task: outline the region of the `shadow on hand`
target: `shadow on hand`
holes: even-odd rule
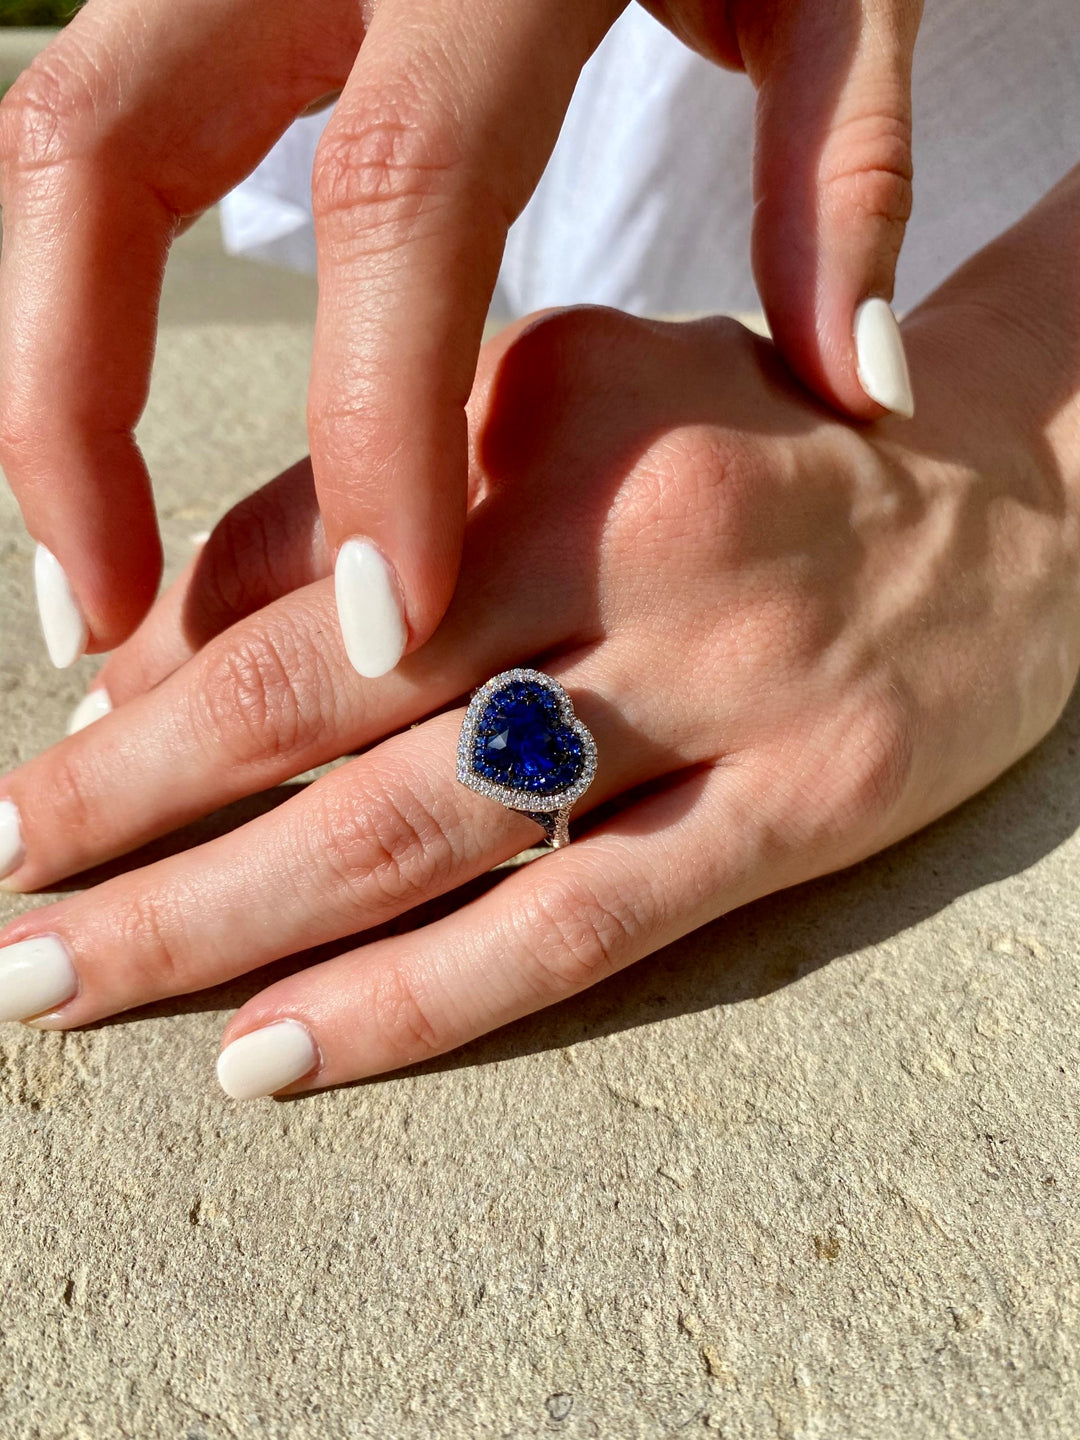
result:
[[[941,911],[959,896],[1025,870],[1069,839],[1080,826],[1080,689],[1051,735],[989,788],[920,833],[847,870],[769,896],[717,920],[585,992],[400,1074],[470,1067],[562,1047],[671,1017],[766,996],[835,960],[891,938]],[[198,994],[176,997],[98,1022],[107,1025],[156,1016],[235,1008],[281,977],[378,938],[409,931],[448,914],[502,881],[516,862],[511,862],[385,925],[294,956]],[[207,838],[207,825],[219,832],[283,801],[299,787],[293,784],[241,803],[152,847],[155,853]],[[123,863],[144,863],[147,850]],[[384,1075],[356,1083],[371,1084],[391,1078]]]
[[[715,921],[576,997],[514,1023],[414,1069],[436,1070],[483,1064],[572,1044],[679,1015],[759,998],[790,984],[826,964],[888,940],[936,914],[962,895],[1024,871],[1071,838],[1080,827],[1080,688],[1053,733],[994,784],[923,831],[854,867],[768,896]]]

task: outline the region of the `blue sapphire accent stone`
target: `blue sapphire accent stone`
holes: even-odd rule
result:
[[[527,681],[517,681],[496,692],[487,703],[475,734],[472,759],[474,771],[495,783],[518,791],[541,795],[554,795],[571,787],[583,773],[584,761],[580,736],[562,721],[555,695],[543,685]]]

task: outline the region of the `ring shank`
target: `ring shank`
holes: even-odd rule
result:
[[[543,828],[546,840],[552,849],[561,848],[569,843],[569,832],[568,828],[570,807],[554,812],[543,812],[523,811],[527,816]]]

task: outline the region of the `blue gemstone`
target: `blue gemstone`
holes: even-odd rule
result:
[[[496,783],[514,789],[536,794],[553,794],[569,788],[581,775],[583,767],[581,738],[560,720],[555,696],[544,687],[533,682],[514,682],[495,694],[484,709],[474,743],[473,764],[477,772]]]

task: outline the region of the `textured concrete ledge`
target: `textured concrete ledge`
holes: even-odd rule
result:
[[[1078,1200],[1080,917],[1080,706],[1075,702],[1053,737],[987,793],[924,834],[853,871],[753,905],[574,1001],[408,1073],[294,1102],[233,1105],[219,1094],[211,1072],[223,1020],[265,975],[64,1036],[0,1027],[0,1436],[6,1439],[326,1440],[564,1436],[628,1440],[715,1433],[736,1440],[1067,1437],[1080,1433],[1080,1206]],[[143,437],[158,487],[171,564],[231,499],[301,453],[309,327],[266,271],[243,277],[235,294],[262,295],[264,315],[205,324],[205,287],[224,286],[206,229],[172,272],[202,277],[186,321],[184,287],[172,290]],[[32,613],[26,541],[7,497],[0,501],[0,765],[24,759],[61,728],[92,667],[59,676],[43,660]],[[34,902],[3,898],[0,919]]]

